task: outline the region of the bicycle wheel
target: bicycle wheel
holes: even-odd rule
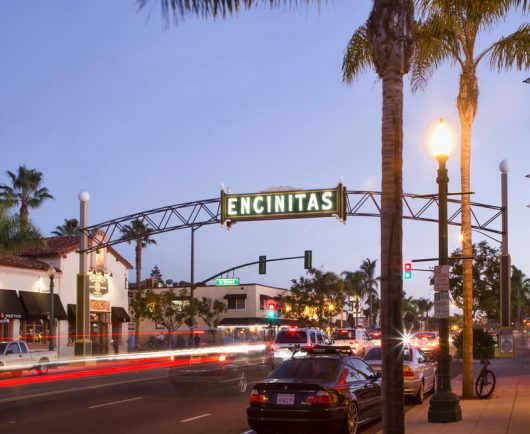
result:
[[[489,370],[485,370],[477,379],[475,383],[475,392],[478,397],[482,399],[486,399],[493,393],[496,383],[496,378],[493,372]]]

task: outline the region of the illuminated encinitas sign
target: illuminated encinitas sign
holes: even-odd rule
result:
[[[245,221],[271,219],[302,218],[307,217],[326,217],[335,216],[342,221],[346,221],[346,188],[340,183],[335,189],[328,189],[266,192],[246,194],[227,194],[221,191],[221,224],[232,223],[238,221]]]

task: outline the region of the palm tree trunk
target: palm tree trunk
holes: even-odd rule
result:
[[[382,392],[383,426],[386,433],[404,433],[403,388],[403,361],[400,346],[396,345],[402,332],[402,275],[401,271],[402,257],[402,148],[403,144],[402,125],[403,79],[402,74],[388,73],[383,78],[382,160],[381,232],[381,320],[383,343],[383,369]]]
[[[460,85],[457,103],[461,126],[461,192],[471,192],[470,181],[471,128],[475,116],[478,98],[478,85],[474,67],[466,66],[460,78]],[[472,322],[473,310],[472,259],[463,259],[463,388],[462,395],[464,399],[470,399],[474,397],[473,386],[473,326]],[[473,253],[472,248],[472,241],[470,195],[464,194],[461,198],[462,254],[464,258],[471,258]]]
[[[26,202],[23,198],[21,201],[20,212],[21,225],[24,226],[22,227],[27,226],[29,219],[29,214],[27,200]]]
[[[372,330],[373,326],[372,327],[373,316],[372,312],[373,308],[373,294],[371,294],[370,297],[370,303],[369,308],[370,310],[369,325],[370,330]]]
[[[142,242],[139,238],[136,243],[135,251],[136,273],[136,287],[137,295],[142,296],[141,272],[142,264]],[[140,319],[138,316],[134,319],[136,320],[135,331],[135,348],[139,348],[140,326]]]

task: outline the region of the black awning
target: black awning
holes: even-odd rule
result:
[[[126,310],[122,307],[112,307],[111,310],[111,320],[113,323],[120,322],[130,322],[130,318]]]
[[[68,304],[67,307],[68,321],[74,323],[76,322],[76,304]]]
[[[50,293],[40,293],[36,292],[20,291],[19,296],[25,311],[27,319],[47,319],[50,312]],[[58,294],[54,294],[54,317],[58,320],[66,320],[67,316],[59,296]]]
[[[246,299],[247,297],[247,295],[245,294],[226,294],[224,297],[224,299],[237,299],[235,298],[242,299]]]
[[[22,305],[19,299],[15,290],[0,289],[0,319],[22,319],[26,316]]]

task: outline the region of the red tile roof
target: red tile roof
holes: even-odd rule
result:
[[[80,241],[78,236],[66,236],[64,237],[51,237],[44,239],[44,244],[40,246],[28,247],[19,253],[20,256],[31,257],[49,257],[47,256],[55,257],[64,255],[76,251],[80,246]],[[111,254],[128,269],[133,269],[132,263],[130,263],[113,248],[109,246],[106,250]]]
[[[50,266],[46,263],[42,261],[36,259],[19,256],[6,256],[0,255],[0,266],[4,266],[8,267],[28,269],[43,270],[47,270]]]

